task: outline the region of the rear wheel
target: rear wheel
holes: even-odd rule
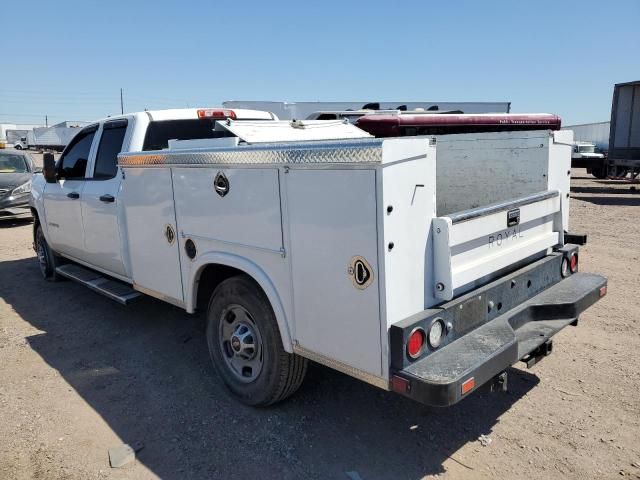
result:
[[[207,339],[209,350],[214,366],[233,395],[243,403],[256,406],[266,406],[282,400],[294,393],[300,387],[306,372],[307,360],[297,355],[287,353],[283,347],[276,319],[267,297],[258,285],[249,277],[244,274],[224,280],[215,290],[210,301],[207,314]]]
[[[39,266],[44,279],[51,281],[61,281],[61,276],[57,274],[56,267],[61,263],[61,259],[51,249],[48,244],[42,230],[40,224],[37,228],[35,242],[36,246],[36,250]]]

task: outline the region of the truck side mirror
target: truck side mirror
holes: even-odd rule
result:
[[[44,167],[42,171],[43,171],[43,175],[47,183],[56,183],[57,180],[54,155],[51,153],[44,153],[43,158]]]

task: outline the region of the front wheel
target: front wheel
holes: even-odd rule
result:
[[[207,314],[207,339],[209,350],[214,366],[233,395],[243,403],[255,406],[266,406],[283,400],[294,393],[302,383],[306,372],[307,360],[297,355],[287,353],[283,347],[277,322],[269,301],[259,285],[246,275],[239,275],[223,281],[215,290],[210,301]]]
[[[23,147],[22,146],[18,144],[19,145],[15,145],[14,148],[17,150],[22,150]]]
[[[60,260],[51,249],[48,244],[42,230],[40,224],[37,228],[35,241],[36,251],[40,269],[44,279],[54,282],[62,280],[62,277],[56,273],[56,267],[60,264]]]
[[[606,166],[602,166],[598,167],[593,167],[590,172],[595,178],[599,179],[603,179],[607,178],[607,174],[608,174]]]

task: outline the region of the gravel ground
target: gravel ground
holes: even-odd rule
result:
[[[210,366],[204,336],[204,319],[150,298],[126,308],[70,282],[49,283],[42,281],[31,246],[31,223],[0,223],[0,479],[14,479],[278,478],[362,479],[477,478],[570,479],[640,477],[639,317],[636,298],[640,277],[639,259],[640,195],[626,183],[595,180],[577,169],[573,178],[572,231],[588,233],[590,243],[582,249],[581,269],[609,276],[609,295],[582,316],[578,328],[568,328],[555,337],[554,354],[529,371],[518,366],[510,370],[508,394],[474,395],[449,409],[431,409],[314,364],[301,390],[289,401],[268,409],[250,409],[233,402]],[[144,445],[133,465],[119,469],[109,468],[108,449],[123,443]]]

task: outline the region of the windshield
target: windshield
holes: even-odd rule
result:
[[[28,171],[26,162],[23,156],[16,154],[0,153],[0,173],[24,173]]]
[[[580,146],[579,147],[579,152],[582,153],[595,153],[595,146],[593,145],[582,145]]]

